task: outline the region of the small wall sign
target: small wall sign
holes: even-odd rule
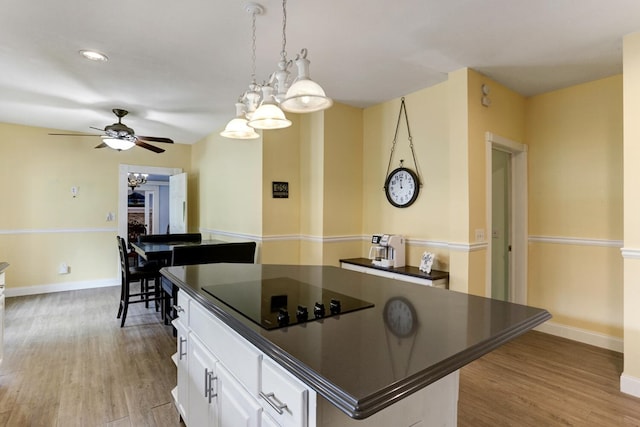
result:
[[[289,183],[287,182],[274,182],[276,181],[272,182],[272,197],[275,198],[288,198],[289,194]]]

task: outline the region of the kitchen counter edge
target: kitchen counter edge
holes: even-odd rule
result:
[[[201,293],[163,267],[161,274],[245,339],[319,394],[336,407],[353,419],[364,419],[401,400],[408,395],[423,388],[452,373],[516,337],[543,323],[552,317],[547,311],[541,311],[538,315],[516,324],[502,333],[468,348],[455,356],[427,368],[401,382],[392,384],[364,398],[357,400],[325,378],[273,343],[265,336],[258,333],[229,313],[222,303],[216,304],[214,299]]]

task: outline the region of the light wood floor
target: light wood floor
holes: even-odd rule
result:
[[[622,354],[537,332],[531,331],[461,369],[458,425],[474,427],[492,426],[640,426],[640,399],[619,392],[619,383],[623,365]]]
[[[176,382],[176,369],[170,358],[175,351],[175,341],[169,326],[164,326],[154,309],[145,309],[143,304],[130,305],[125,328],[120,328],[116,317],[119,300],[119,287],[106,288],[10,298],[6,300],[4,360],[0,366],[0,426],[14,427],[27,426],[180,426],[179,418],[170,393]]]
[[[170,357],[176,350],[170,327],[162,325],[158,313],[139,304],[131,305],[125,328],[120,328],[116,316],[120,289],[113,287],[6,299],[5,355],[0,370],[0,426],[110,426],[166,426],[177,427],[181,425],[170,394],[176,380],[176,371]],[[536,332],[530,332],[463,368],[460,376],[459,426],[640,426],[640,400],[618,392],[622,361],[621,354]]]

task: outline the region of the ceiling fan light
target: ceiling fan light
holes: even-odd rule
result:
[[[113,149],[119,150],[119,151],[123,150],[127,150],[135,146],[135,142],[125,139],[112,138],[106,137],[102,137],[102,141],[108,146]]]

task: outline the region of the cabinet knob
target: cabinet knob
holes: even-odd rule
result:
[[[177,305],[173,305],[173,309],[178,313],[184,312],[184,310],[181,306]]]

